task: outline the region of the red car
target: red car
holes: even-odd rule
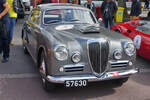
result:
[[[132,39],[135,45],[137,50],[137,54],[146,58],[150,60],[150,21],[143,20],[137,19],[139,20],[135,20],[119,24],[114,25],[112,28],[112,30],[119,32],[128,37]]]

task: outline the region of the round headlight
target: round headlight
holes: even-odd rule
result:
[[[114,58],[118,60],[122,58],[122,54],[121,50],[115,50],[114,53]]]
[[[63,61],[68,59],[68,51],[66,47],[62,46],[57,46],[55,49],[55,56],[57,60]]]
[[[72,56],[72,61],[75,63],[77,63],[81,61],[81,54],[79,52],[75,52]]]
[[[124,48],[127,55],[130,56],[134,55],[136,51],[135,47],[133,43],[125,43]]]

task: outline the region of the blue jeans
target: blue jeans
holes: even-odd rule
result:
[[[10,47],[9,46],[9,41],[6,39],[4,39],[0,38],[0,54],[3,53],[3,58],[9,58]]]
[[[10,26],[9,39],[9,43],[12,41],[13,37],[14,29],[16,21],[16,18],[10,18]]]
[[[104,24],[105,28],[110,28],[111,29],[114,23],[113,22],[113,18],[112,17],[106,18],[104,16]]]
[[[4,38],[0,37],[0,53],[3,53],[3,58],[9,58],[10,47],[9,46],[9,33],[6,38]],[[9,28],[10,23],[9,19],[6,19],[3,21],[4,25],[4,29],[5,29],[8,34],[9,32],[10,26]]]

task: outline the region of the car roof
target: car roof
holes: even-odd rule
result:
[[[39,7],[43,10],[52,9],[58,9],[71,8],[78,9],[76,8],[81,9],[90,10],[80,5],[67,3],[49,3],[47,4],[41,4],[37,6]]]

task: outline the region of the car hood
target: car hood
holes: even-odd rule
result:
[[[105,40],[109,43],[109,47],[111,51],[110,50],[110,54],[113,58],[113,50],[118,49],[123,50],[122,47],[125,41],[126,42],[132,42],[132,40],[127,37],[126,37],[119,33],[107,30],[104,28],[99,26],[81,25],[73,25],[73,28],[71,24],[71,26],[63,26],[57,25],[59,26],[53,26],[45,28],[51,34],[53,38],[51,41],[53,41],[54,45],[53,47],[55,47],[55,45],[64,45],[69,49],[71,53],[75,51],[80,51],[82,54],[86,52],[83,51],[87,50],[87,43],[91,41],[95,41],[104,42]],[[63,30],[64,29],[66,30]]]
[[[130,40],[130,39],[126,37],[119,33],[108,30],[96,24],[97,25],[84,25],[86,24],[76,25],[68,24],[66,25],[53,25],[50,27],[46,27],[45,29],[49,32],[53,32],[51,33],[55,36],[53,37],[59,38],[59,40],[62,40],[63,38],[63,41],[67,40],[78,39],[82,39],[86,40],[93,39],[104,38],[111,41],[112,40],[117,41],[126,40]]]

